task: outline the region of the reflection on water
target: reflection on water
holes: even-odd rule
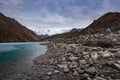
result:
[[[30,42],[32,43],[28,42],[30,43],[0,43],[0,80],[9,75],[12,74],[13,74],[14,76],[15,72],[22,71],[24,71],[28,69],[30,66],[31,68],[32,62],[33,59],[41,54],[45,53],[46,49],[46,47],[39,44],[41,43],[37,42]],[[14,70],[14,74],[13,72]]]

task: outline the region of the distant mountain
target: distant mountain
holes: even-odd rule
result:
[[[62,33],[69,32],[71,30],[61,29],[63,30],[59,29],[50,29],[42,28],[38,28],[40,29],[36,29],[34,30],[36,34],[37,33],[39,35],[47,35],[45,34],[49,35],[53,35]]]
[[[108,32],[107,33],[111,32],[115,32],[120,31],[120,13],[118,12],[110,12],[108,13],[107,13],[98,19],[96,20],[86,28],[81,31],[81,34],[90,34],[99,33],[103,33],[106,32],[104,33]]]
[[[49,37],[50,35],[45,34],[47,35],[42,34],[38,36],[42,39]]]
[[[0,14],[0,42],[22,42],[35,41],[39,41],[40,39],[34,32],[21,25],[21,24],[14,19],[9,17],[7,17],[1,13]]]
[[[70,32],[79,32],[83,29],[72,28],[74,29],[70,30]]]
[[[70,38],[76,36],[78,36],[80,31],[82,30],[80,29],[73,29],[75,30],[71,30],[71,31],[59,34],[54,34],[56,35],[49,36],[45,38],[41,39],[41,41],[47,40],[50,41],[54,39],[65,38]]]

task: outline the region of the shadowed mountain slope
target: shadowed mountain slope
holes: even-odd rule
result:
[[[23,26],[18,22],[14,19],[9,17],[7,17],[1,13],[0,14],[0,42],[26,42],[35,41],[39,41],[40,40],[38,36],[32,31]]]
[[[120,31],[120,13],[118,12],[110,12],[106,14],[96,20],[86,28],[81,31],[80,33],[85,34],[89,34],[100,33],[109,32],[113,32]]]

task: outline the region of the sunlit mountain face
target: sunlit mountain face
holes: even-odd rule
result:
[[[120,0],[0,0],[0,12],[6,15],[7,16],[14,18],[18,21],[23,25],[24,25],[28,28],[33,30],[34,31],[38,34],[49,34],[51,35],[65,32],[70,30],[73,28],[84,28],[94,21],[94,19],[96,19],[107,12],[118,12],[120,11],[119,9],[120,5]]]

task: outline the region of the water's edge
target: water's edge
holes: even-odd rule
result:
[[[8,56],[8,57],[11,61],[13,59],[9,57],[9,56],[16,57],[17,55],[18,59],[17,57],[18,60],[14,60],[14,58],[12,63],[12,61],[10,62],[9,63],[9,59],[5,66],[1,66],[1,69],[0,70],[4,70],[2,71],[0,71],[0,80],[7,80],[11,79],[14,80],[19,78],[23,78],[25,75],[30,73],[33,65],[34,65],[33,62],[34,59],[42,54],[46,54],[45,53],[47,49],[45,45],[41,45],[41,43],[31,42],[33,43],[28,42],[26,43],[12,43],[14,44],[10,43],[0,43],[1,50],[0,51],[0,57],[3,56],[7,57],[6,56],[5,54],[9,55]],[[3,59],[3,62],[0,58],[0,64],[5,63]],[[8,51],[6,45],[10,47],[11,49],[9,50],[8,48]],[[10,45],[14,45],[15,49],[13,48],[11,47],[14,47]],[[5,46],[3,48],[3,50],[1,46]],[[13,56],[12,56],[13,54],[18,54]],[[2,58],[5,59],[7,58]],[[5,55],[2,55],[3,54]]]

